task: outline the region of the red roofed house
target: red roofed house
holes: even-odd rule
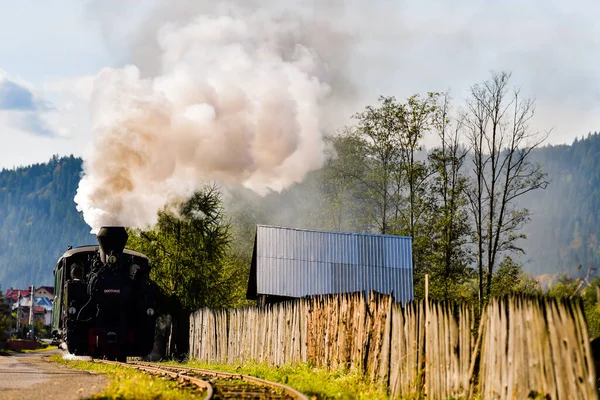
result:
[[[30,294],[30,290],[14,289],[10,288],[12,289],[7,289],[6,293],[4,296],[5,300],[12,306],[12,305],[17,303],[20,294],[21,299],[22,298],[27,298]]]
[[[35,290],[34,297],[35,301],[34,310],[34,319],[42,321],[46,325],[50,325],[52,320],[52,304],[54,296],[53,293],[53,287],[47,286],[41,286]],[[12,310],[17,310],[20,303],[20,309],[19,322],[27,324],[29,321],[29,313],[31,302],[30,290],[14,289],[8,289],[4,295],[5,299],[10,306]]]

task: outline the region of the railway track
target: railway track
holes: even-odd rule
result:
[[[309,400],[306,396],[289,386],[246,375],[229,373],[195,368],[137,361],[132,361],[126,363],[95,359],[94,362],[103,363],[138,369],[143,372],[156,375],[168,376],[173,379],[186,382],[206,392],[205,400],[238,399],[306,400]]]

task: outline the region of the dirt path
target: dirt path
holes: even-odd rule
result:
[[[62,399],[66,400],[77,399],[84,399],[103,390],[109,382],[105,376],[84,371],[73,370],[46,360],[49,356],[58,352],[54,351],[46,353],[28,354],[5,356],[0,356],[0,400],[11,399]]]

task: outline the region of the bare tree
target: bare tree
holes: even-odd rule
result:
[[[548,135],[530,131],[529,123],[534,114],[534,100],[521,98],[520,91],[516,89],[508,93],[509,72],[492,73],[491,79],[471,88],[471,97],[467,103],[468,111],[466,119],[467,135],[471,147],[473,167],[473,177],[469,197],[472,214],[475,224],[475,239],[479,277],[479,296],[481,305],[485,296],[490,294],[492,276],[500,254],[507,251],[516,252],[524,252],[517,245],[517,240],[526,236],[518,232],[529,219],[530,213],[528,209],[519,209],[515,203],[516,199],[524,194],[547,186],[547,177],[540,165],[535,165],[530,162],[530,155],[533,150],[541,145]]]

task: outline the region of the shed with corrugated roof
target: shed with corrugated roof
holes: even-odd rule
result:
[[[293,298],[300,298],[326,294],[364,292],[374,291],[384,294],[392,294],[396,302],[406,303],[413,300],[412,238],[407,236],[311,230],[263,225],[257,225],[247,295],[248,299],[258,300],[262,304]]]

